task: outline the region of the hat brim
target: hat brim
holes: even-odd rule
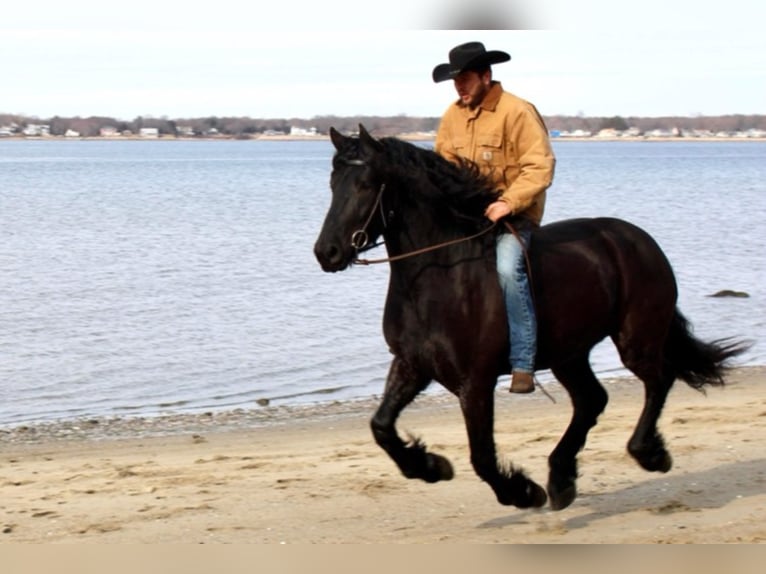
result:
[[[460,66],[454,66],[450,63],[445,63],[437,65],[432,72],[433,81],[437,83],[448,80],[452,80],[465,70],[480,68],[491,65],[506,62],[511,60],[511,56],[506,52],[494,50],[486,52]]]

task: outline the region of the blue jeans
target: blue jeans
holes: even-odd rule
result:
[[[501,287],[504,295],[510,331],[510,361],[512,370],[533,373],[536,350],[537,328],[535,312],[530,290],[523,247],[512,233],[502,233],[498,235],[496,248],[497,268]],[[518,230],[525,244],[529,244],[531,230]]]

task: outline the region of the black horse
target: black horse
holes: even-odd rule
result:
[[[500,230],[483,216],[485,208],[498,194],[471,165],[457,166],[431,151],[394,138],[374,139],[361,125],[359,137],[346,137],[331,129],[331,139],[336,149],[331,178],[332,200],[314,250],[323,271],[336,272],[361,261],[358,255],[380,237],[384,238],[390,266],[390,281],[383,319],[384,337],[393,355],[382,401],[370,424],[376,441],[390,455],[405,476],[432,482],[451,479],[454,473],[447,458],[428,452],[420,441],[403,442],[394,425],[402,410],[435,379],[459,398],[468,431],[472,464],[478,476],[490,485],[500,503],[520,507],[541,507],[547,500],[546,491],[518,469],[499,467],[493,435],[494,391],[499,376],[509,372],[507,320],[495,266],[495,234]],[[577,455],[609,398],[588,364],[591,349],[607,336],[613,340],[622,361],[645,385],[645,405],[626,448],[645,470],[667,472],[673,463],[656,425],[669,390],[677,377],[697,389],[722,384],[728,360],[746,350],[744,344],[729,340],[704,342],[692,336],[687,321],[676,307],[677,290],[672,267],[655,241],[638,227],[616,218],[562,220],[534,231],[528,256],[538,320],[537,369],[550,369],[572,398],[573,417],[550,457],[547,491],[553,509],[565,508],[576,498]]]

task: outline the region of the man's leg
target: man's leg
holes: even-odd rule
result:
[[[497,238],[497,266],[500,282],[505,298],[510,331],[510,361],[513,373],[511,392],[525,393],[534,391],[533,373],[536,349],[536,319],[527,276],[524,250],[514,234],[504,233]],[[528,243],[530,231],[525,230],[519,232],[524,242]]]

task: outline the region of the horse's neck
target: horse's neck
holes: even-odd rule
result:
[[[412,221],[406,221],[410,225],[386,240],[389,256],[403,256],[390,263],[390,276],[385,308],[384,331],[389,345],[396,349],[402,332],[424,343],[439,338],[441,333],[452,328],[450,322],[458,317],[471,326],[471,331],[477,333],[491,325],[490,332],[500,329],[494,322],[497,317],[502,317],[502,298],[496,276],[493,238],[488,233],[478,238],[461,240],[471,235],[462,230],[427,233],[415,221],[415,231],[410,232]],[[415,253],[423,249],[429,249],[425,252]]]
[[[487,269],[494,269],[494,257],[491,249],[489,236],[478,238],[470,238],[476,232],[460,227],[453,221],[437,220],[433,206],[408,205],[406,209],[401,206],[384,232],[385,243],[389,257],[397,259],[392,268],[392,274],[396,274],[397,281],[407,284],[435,274],[448,276],[452,278],[461,277],[465,280],[469,274],[477,274],[483,276]],[[449,289],[451,280],[441,286]]]
[[[414,196],[405,189],[394,202],[391,211],[391,220],[384,233],[385,239],[391,256],[417,251],[470,235],[471,234],[460,229],[456,222],[438,218],[436,207],[424,198]],[[382,209],[386,209],[386,205],[382,205]]]

